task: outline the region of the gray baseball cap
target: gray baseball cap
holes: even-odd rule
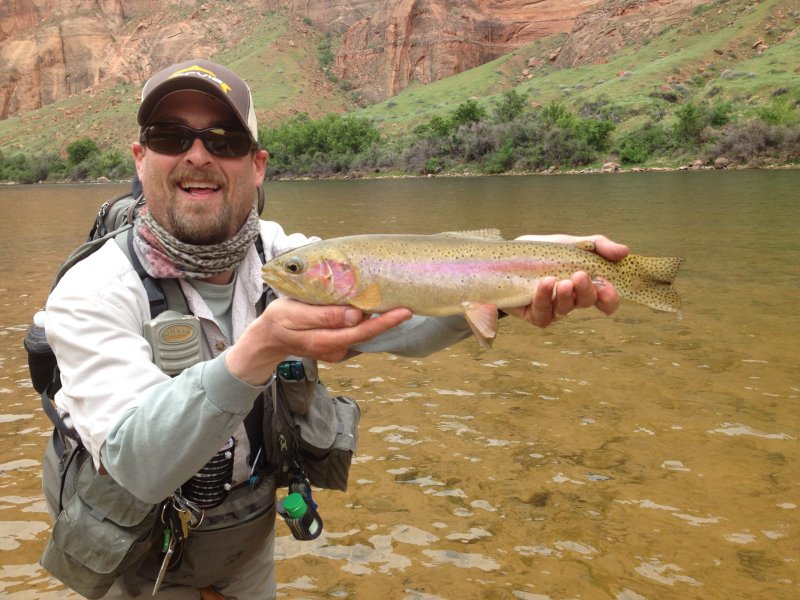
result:
[[[258,142],[257,122],[250,90],[244,80],[227,68],[204,59],[192,59],[168,67],[154,74],[144,85],[137,120],[140,127],[145,127],[158,103],[168,95],[179,91],[192,90],[203,92],[217,98],[226,103],[237,117],[244,129],[248,131],[254,143]]]

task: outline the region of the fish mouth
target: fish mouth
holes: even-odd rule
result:
[[[302,286],[286,275],[279,270],[270,268],[266,268],[262,270],[262,280],[274,290],[279,293],[292,298],[308,301],[305,297]]]

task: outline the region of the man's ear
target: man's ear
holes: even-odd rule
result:
[[[146,151],[145,146],[139,142],[134,142],[131,147],[137,173],[141,181],[142,175],[141,171],[142,165],[142,159]]]
[[[269,160],[269,153],[263,149],[255,151],[253,159],[256,171],[257,180],[256,185],[260,185],[263,181]]]

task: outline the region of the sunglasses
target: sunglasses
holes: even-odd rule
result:
[[[242,157],[249,153],[255,146],[247,132],[240,130],[231,130],[220,127],[214,127],[198,130],[179,124],[166,123],[147,125],[140,134],[140,142],[152,150],[160,154],[175,155],[182,154],[190,149],[195,139],[199,138],[208,152],[215,156],[228,158]]]

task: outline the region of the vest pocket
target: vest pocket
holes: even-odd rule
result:
[[[112,477],[96,474],[91,459],[83,461],[78,477],[77,490],[67,501],[57,518],[40,563],[48,572],[70,588],[88,598],[100,598],[107,592],[118,575],[139,563],[153,546],[155,525],[159,506],[143,503],[114,483]],[[96,495],[99,487],[106,492],[96,508],[90,505],[85,497],[99,499]]]
[[[299,429],[299,446],[303,459],[303,467],[311,483],[316,486],[329,489],[346,490],[350,467],[358,442],[358,425],[361,414],[360,409],[355,401],[345,396],[331,397],[326,392],[317,396],[305,415],[295,415],[295,421]]]

